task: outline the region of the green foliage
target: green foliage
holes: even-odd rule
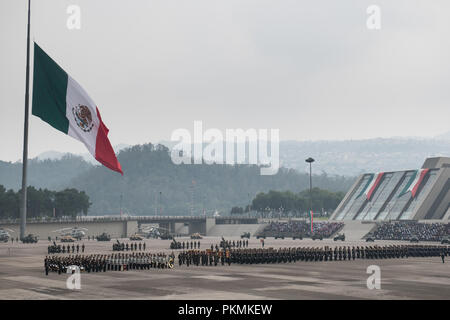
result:
[[[124,172],[123,176],[101,166],[93,167],[82,173],[66,185],[85,191],[89,196],[93,204],[90,210],[94,215],[119,214],[121,204],[124,212],[136,215],[153,215],[157,211],[162,215],[183,215],[190,214],[193,194],[194,200],[194,214],[201,214],[205,208],[206,213],[211,213],[217,210],[227,215],[233,206],[244,207],[250,204],[252,198],[259,193],[271,190],[292,190],[292,201],[300,201],[295,199],[294,192],[299,192],[309,187],[309,175],[290,169],[281,168],[276,175],[268,176],[260,176],[260,167],[253,165],[194,165],[186,164],[176,165],[171,161],[169,150],[161,145],[144,144],[134,146],[120,152],[118,157]],[[335,192],[348,190],[355,179],[336,176],[318,175],[313,177],[313,182],[315,186]],[[332,206],[327,201],[327,208]]]
[[[309,190],[305,190],[296,194],[290,191],[274,191],[272,190],[267,193],[260,193],[252,200],[252,208],[257,211],[263,212],[268,210],[301,213],[308,212],[310,207],[310,199],[312,199],[312,208],[313,212],[332,212],[338,205],[345,195],[345,192],[333,192],[317,188],[313,188],[310,196]]]
[[[91,204],[89,201],[89,197],[82,191],[80,192],[75,189],[66,189],[58,192],[45,189],[37,189],[31,186],[27,188],[27,217],[31,218],[36,217],[52,217],[54,208],[57,217],[64,216],[75,216],[82,212],[86,215]],[[17,192],[11,189],[7,191],[4,186],[0,185],[0,218],[20,218],[21,195],[22,191],[20,190]]]
[[[233,207],[230,212],[230,214],[242,214],[244,213],[244,209],[241,207]]]
[[[84,172],[93,166],[93,165],[83,160],[83,158],[75,155],[68,154],[57,160],[46,160],[30,159],[28,162],[28,175],[27,179],[28,184],[37,188],[44,188],[54,190],[59,190],[66,186],[68,182],[82,172]],[[15,163],[0,161],[0,184],[9,189],[17,190],[21,188],[22,164],[20,161]]]

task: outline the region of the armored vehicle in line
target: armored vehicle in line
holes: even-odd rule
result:
[[[250,239],[250,232],[244,232],[241,236],[240,235],[241,239],[246,238]]]
[[[96,240],[99,241],[109,241],[111,240],[111,236],[108,234],[104,232],[102,234],[96,237]]]
[[[38,237],[32,234],[28,234],[26,237],[22,238],[22,242],[25,243],[37,243],[38,241]]]
[[[345,234],[340,234],[336,236],[335,236],[333,240],[335,241],[342,240],[340,241],[345,241]]]

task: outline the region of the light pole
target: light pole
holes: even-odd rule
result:
[[[313,231],[313,227],[312,210],[312,164],[315,160],[312,158],[310,157],[305,160],[310,166],[310,216],[311,230],[311,234]]]
[[[161,201],[162,193],[160,190],[159,195],[159,216],[161,216]]]

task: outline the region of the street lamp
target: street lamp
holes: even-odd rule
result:
[[[159,208],[159,213],[160,217],[162,212],[160,211],[162,210],[161,205],[161,201],[162,193],[160,190],[159,195],[159,200],[158,204]]]
[[[312,158],[310,157],[305,160],[310,166],[310,211],[311,229],[311,233],[313,232],[313,228],[312,209],[312,164],[315,160]]]

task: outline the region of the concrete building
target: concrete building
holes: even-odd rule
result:
[[[258,223],[258,218],[246,217],[211,217],[193,216],[139,216],[123,218],[119,217],[83,217],[80,219],[47,219],[44,221],[31,219],[27,221],[26,230],[26,234],[38,235],[40,239],[45,239],[48,237],[54,238],[61,235],[56,230],[76,227],[89,229],[86,232],[86,236],[94,237],[99,235],[104,232],[109,234],[113,238],[126,238],[137,232],[142,226],[149,225],[154,225],[166,229],[170,234],[181,235],[189,235],[195,233],[199,233],[203,235],[221,235],[226,236],[235,235],[239,235],[244,232],[250,232],[253,234],[262,225]],[[0,227],[12,230],[14,231],[13,236],[20,235],[20,219],[0,221]]]
[[[331,220],[341,220],[346,221],[350,220],[371,221],[404,220],[449,220],[450,216],[450,157],[436,157],[426,159],[421,169],[390,172],[368,173],[360,175],[354,184],[331,216]]]

